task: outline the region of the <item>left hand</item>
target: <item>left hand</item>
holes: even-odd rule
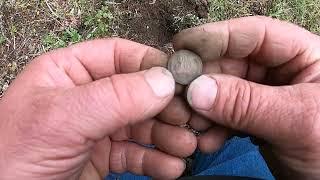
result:
[[[91,180],[102,179],[111,171],[119,173],[128,171],[141,175],[146,175],[161,179],[171,179],[179,177],[185,169],[185,163],[181,158],[192,154],[196,147],[196,139],[193,134],[183,128],[167,125],[157,121],[154,116],[164,109],[174,95],[174,81],[171,74],[161,67],[145,70],[155,66],[165,66],[167,62],[167,56],[158,50],[122,39],[106,39],[86,42],[67,48],[54,51],[41,56],[32,62],[17,78],[10,87],[0,102],[0,173],[2,179],[72,179]],[[147,148],[137,144],[155,144],[157,149]]]

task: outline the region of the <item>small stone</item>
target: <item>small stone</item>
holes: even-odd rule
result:
[[[202,75],[203,66],[201,58],[196,54],[190,51],[186,50],[182,50],[175,52],[170,58],[168,64],[168,70],[172,73],[174,78],[176,82],[182,85],[187,85],[197,78]]]

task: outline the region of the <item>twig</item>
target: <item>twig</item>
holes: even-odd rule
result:
[[[13,36],[13,49],[15,50],[16,49],[16,45],[15,36]]]
[[[153,1],[148,4],[152,5],[155,4],[157,0],[153,0]]]
[[[50,11],[55,17],[60,19],[61,17],[55,13],[49,4],[47,0],[45,0],[45,2]]]
[[[113,2],[109,1],[104,2],[107,4],[114,5],[118,5],[123,3],[121,3]]]

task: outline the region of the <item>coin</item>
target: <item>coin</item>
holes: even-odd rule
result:
[[[188,50],[180,50],[176,52],[170,57],[168,64],[168,70],[172,73],[174,78],[176,82],[182,85],[187,85],[189,84],[198,77],[202,75],[203,65],[201,58],[196,54]]]

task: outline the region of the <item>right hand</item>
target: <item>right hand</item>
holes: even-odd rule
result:
[[[199,54],[206,63],[206,72],[210,74],[199,77],[190,86],[187,93],[189,103],[194,110],[211,121],[221,126],[253,135],[263,139],[269,143],[278,160],[287,168],[280,171],[286,175],[294,175],[295,178],[312,179],[320,179],[320,60],[320,38],[312,33],[291,24],[263,17],[248,17],[228,21],[209,24],[183,31],[176,36],[174,42],[175,49],[189,49]],[[221,128],[217,131],[215,125],[204,137],[213,143],[225,141],[227,132]]]

